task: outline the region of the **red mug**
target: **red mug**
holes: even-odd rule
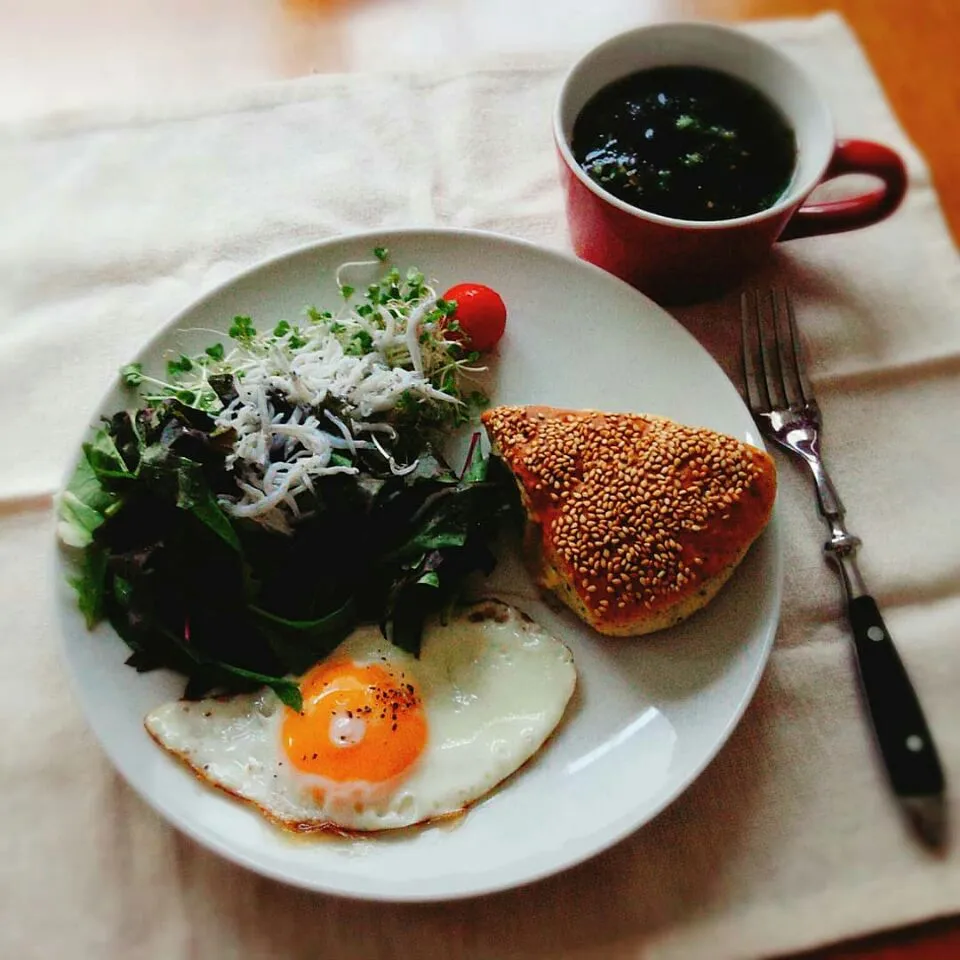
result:
[[[907,178],[903,160],[891,148],[864,140],[836,140],[830,114],[821,96],[800,68],[776,49],[733,29],[702,23],[676,23],[647,26],[616,36],[588,53],[573,66],[562,85],[553,120],[572,244],[577,255],[624,279],[662,304],[703,300],[737,284],[763,261],[776,241],[858,229],[884,219],[896,210],[906,192]],[[694,66],[718,70],[738,78],[763,92],[779,109],[796,134],[797,158],[791,183],[774,205],[751,215],[716,221],[681,220],[643,211],[611,195],[589,177],[576,161],[571,148],[573,126],[584,105],[605,86],[634,72],[660,66]],[[812,204],[804,203],[817,184],[850,173],[874,175],[880,182],[875,189],[851,198]]]

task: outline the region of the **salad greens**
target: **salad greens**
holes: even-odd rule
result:
[[[394,643],[416,654],[425,618],[455,602],[467,576],[495,565],[489,544],[513,502],[513,484],[481,454],[476,433],[464,468],[455,472],[438,454],[442,434],[469,420],[484,397],[461,390],[461,372],[477,359],[448,337],[454,305],[439,299],[416,269],[403,276],[391,267],[357,304],[351,285],[338,281],[344,304],[335,312],[308,310],[303,324],[279,321],[262,334],[251,317],[235,317],[226,337],[199,354],[170,357],[162,380],[133,363],[120,370],[123,383],[142,394],[139,408],[113,414],[84,445],[75,473],[60,499],[60,539],[77,553],[72,584],[89,627],[106,618],[132,651],[127,662],[141,672],[164,666],[187,675],[187,697],[270,686],[293,708],[301,704],[295,677],[332,650],[360,622],[378,623]],[[341,270],[379,265],[388,255],[379,247],[371,263],[347,264]]]

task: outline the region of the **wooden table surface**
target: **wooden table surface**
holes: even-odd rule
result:
[[[189,95],[193,92],[316,73],[364,69],[371,49],[376,50],[378,68],[424,66],[425,57],[450,65],[451,57],[525,48],[575,35],[583,43],[640,22],[695,17],[723,20],[812,15],[826,8],[841,11],[859,36],[901,122],[929,163],[954,238],[960,238],[960,140],[952,127],[960,113],[960,1],[951,0],[835,0],[826,6],[818,0],[604,0],[604,4],[576,4],[571,0],[84,0],[0,0],[0,121],[55,109]],[[960,956],[960,917],[807,954],[802,960],[957,960]],[[389,35],[390,45],[369,41]]]

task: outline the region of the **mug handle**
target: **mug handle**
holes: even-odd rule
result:
[[[894,150],[875,142],[860,140],[842,140],[837,142],[834,152],[821,183],[846,174],[868,174],[878,178],[883,182],[871,191],[851,198],[802,206],[795,212],[778,239],[783,240],[849,231],[876,223],[893,213],[902,201],[907,188],[907,173],[902,159]]]

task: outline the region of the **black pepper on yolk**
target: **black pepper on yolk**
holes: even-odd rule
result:
[[[317,665],[303,677],[300,685],[303,701],[301,713],[287,708],[282,728],[282,742],[290,762],[301,771],[340,783],[358,782],[383,783],[402,775],[413,766],[425,748],[427,737],[427,724],[421,702],[412,684],[378,664],[359,665],[347,659]]]

